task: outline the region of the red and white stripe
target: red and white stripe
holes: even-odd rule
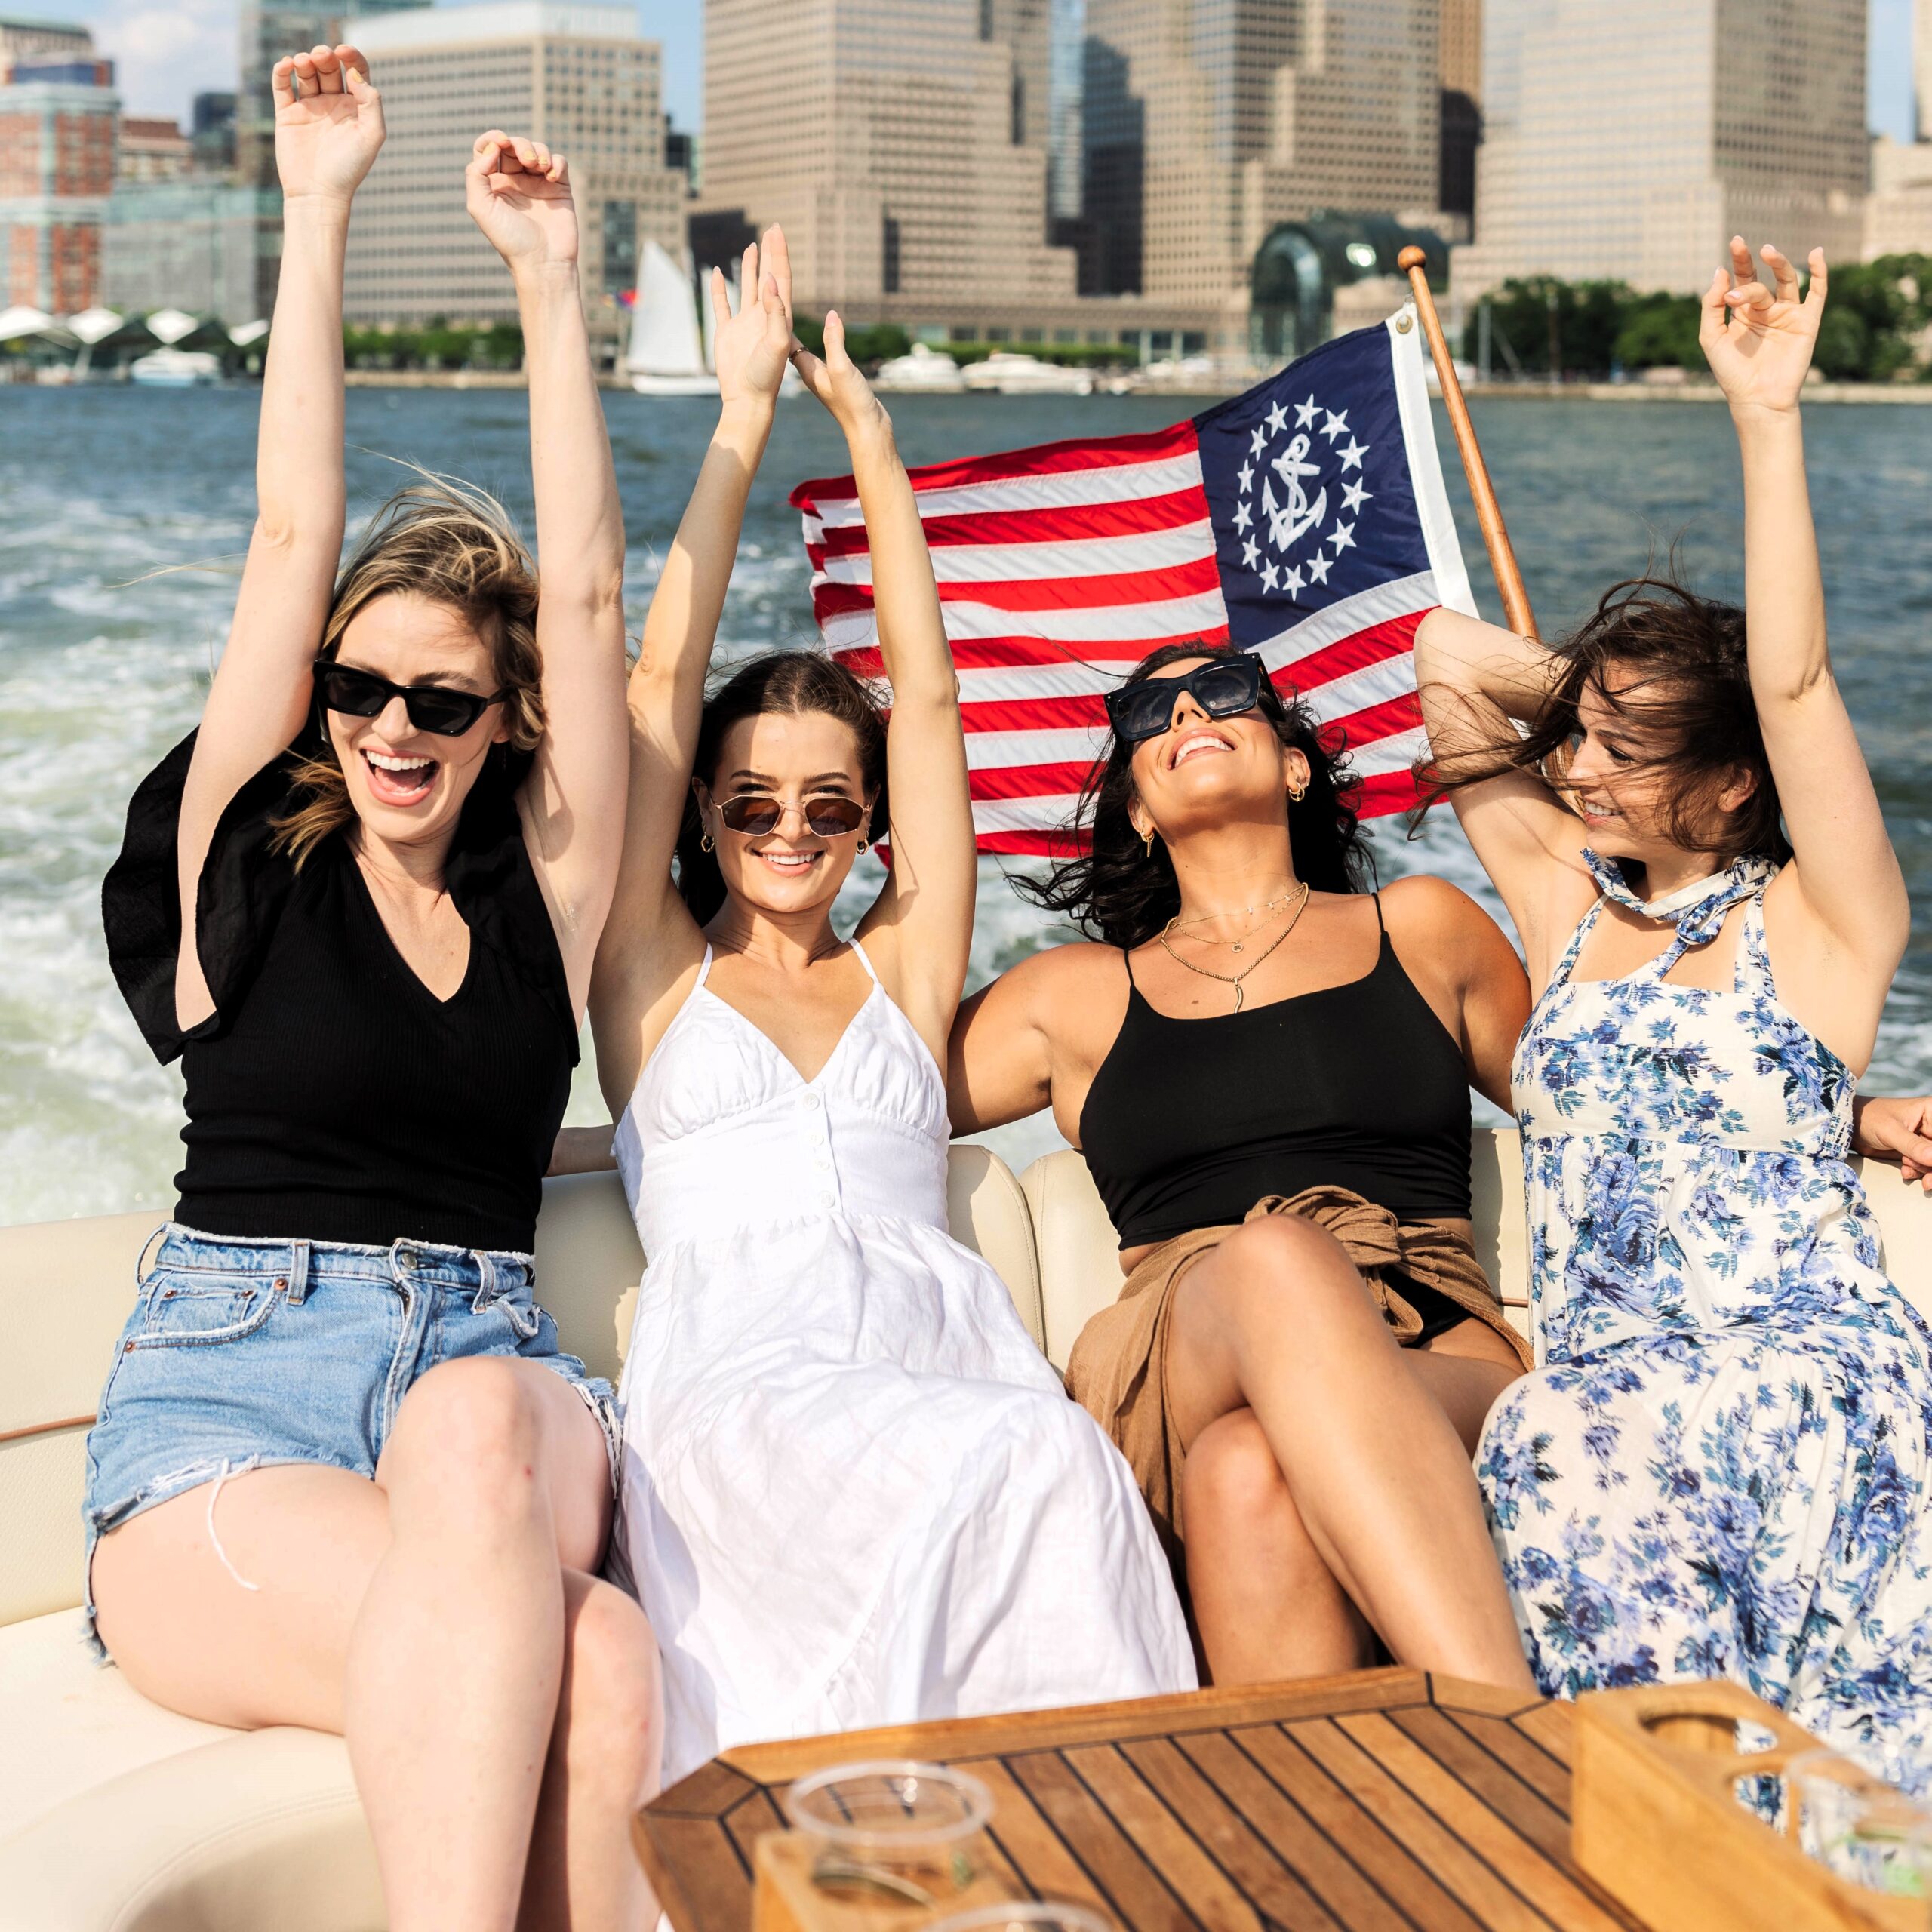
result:
[[[982,851],[1035,854],[1063,849],[1079,795],[1106,740],[1103,698],[1147,654],[1164,643],[1228,641],[1227,620],[1193,424],[1148,434],[1069,442],[921,468],[911,472],[960,682],[978,842]],[[1260,653],[1277,686],[1298,693],[1346,743],[1367,816],[1404,810],[1416,796],[1409,770],[1423,746],[1411,650],[1420,617],[1446,598],[1438,592],[1438,570],[1384,583],[1295,623]],[[863,675],[880,675],[866,527],[850,477],[798,488],[817,621],[832,653]]]

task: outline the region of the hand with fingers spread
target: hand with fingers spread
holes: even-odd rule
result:
[[[824,355],[822,358],[800,347],[792,358],[804,385],[832,414],[850,440],[872,431],[890,431],[890,420],[884,407],[847,352],[844,325],[836,310],[828,312],[823,325]]]
[[[540,141],[491,130],[477,138],[466,173],[466,205],[470,215],[515,274],[549,269],[576,268],[580,234],[565,158]]]
[[[791,313],[791,274],[788,250],[782,230],[775,225],[767,231],[761,244],[746,248],[740,266],[740,300],[737,315],[731,313],[726,278],[721,269],[712,269],[709,293],[715,325],[714,353],[721,402],[776,398],[793,345]]]
[[[1760,252],[1774,285],[1767,287],[1755,268],[1743,238],[1734,235],[1730,244],[1731,268],[1715,271],[1703,301],[1699,340],[1714,374],[1732,407],[1785,411],[1795,406],[1810,367],[1827,296],[1827,272],[1823,251],[1814,248],[1810,254],[1810,288],[1801,297],[1797,269],[1781,251],[1767,245]]]
[[[350,45],[319,46],[277,61],[271,76],[275,112],[275,153],[285,198],[326,198],[346,203],[368,173],[383,143],[385,131],[381,97],[369,80],[366,57]]]

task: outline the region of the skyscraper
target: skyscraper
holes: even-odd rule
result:
[[[1055,105],[1054,0],[708,0],[705,17],[704,208],[739,211],[753,226],[782,220],[792,248],[797,305],[808,314],[836,304],[875,315],[893,297],[925,302],[1071,300],[1076,285],[1073,253],[1049,245],[1049,145]],[[786,49],[782,85],[774,85],[773,48]],[[1058,70],[1064,108],[1067,63],[1063,45]]]
[[[1138,262],[1139,287],[1153,295],[1186,291],[1238,307],[1254,251],[1273,226],[1322,211],[1429,217],[1438,205],[1441,58],[1440,0],[1087,0],[1087,174],[1103,212],[1088,211],[1122,232],[1117,256]]]
[[[286,55],[341,41],[343,15],[352,11],[361,18],[431,5],[431,0],[242,0],[238,22],[238,101],[236,126],[237,167],[245,183],[274,187],[272,72],[275,63]]]
[[[593,334],[611,342],[619,330],[617,296],[635,286],[638,249],[646,238],[681,252],[685,178],[666,166],[659,45],[640,36],[635,8],[551,0],[491,0],[491,4],[426,8],[349,20],[343,29],[367,54],[384,100],[389,137],[358,198],[346,263],[345,316],[361,322],[488,321],[515,318],[515,293],[499,258],[466,213],[463,174],[476,135],[494,126],[541,140],[568,156],[581,232],[580,278]]]
[[[96,56],[88,30],[38,22],[0,20],[0,305],[21,304],[60,315],[93,306],[99,295],[102,221],[113,184],[119,101],[113,88],[112,64]]]
[[[1817,243],[1838,260],[1857,259],[1867,177],[1866,88],[1866,0],[1626,0],[1612,9],[1592,0],[1491,0],[1474,246],[1456,251],[1454,279],[1459,294],[1476,294],[1508,278],[1540,274],[1620,279],[1640,289],[1694,292],[1704,287],[1734,231],[1798,253]]]

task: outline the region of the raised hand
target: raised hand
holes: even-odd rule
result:
[[[465,174],[467,211],[514,272],[553,267],[575,267],[580,235],[565,158],[541,142],[492,130],[478,137]]]
[[[1732,238],[1730,269],[1716,271],[1703,300],[1699,340],[1714,374],[1732,406],[1786,411],[1795,406],[1810,367],[1827,296],[1826,266],[1823,250],[1814,248],[1808,258],[1811,278],[1809,291],[1801,299],[1797,270],[1781,251],[1767,245],[1760,252],[1775,285],[1768,288],[1758,274],[1743,238]]]
[[[368,79],[367,59],[357,48],[346,45],[333,48],[321,45],[278,61],[272,71],[272,83],[275,112],[275,144],[278,174],[285,198],[321,197],[347,202],[366,175],[384,140],[385,128],[380,96]]]
[[[746,248],[740,266],[740,301],[737,315],[731,315],[726,280],[721,269],[713,269],[709,291],[715,321],[714,357],[722,403],[759,397],[775,400],[793,344],[791,317],[791,274],[787,246],[781,229],[775,225],[767,231],[761,245]]]
[[[847,352],[844,324],[835,311],[829,311],[824,321],[824,357],[821,358],[801,347],[795,351],[792,359],[802,383],[834,416],[849,440],[872,429],[890,430],[890,422],[886,411]]]

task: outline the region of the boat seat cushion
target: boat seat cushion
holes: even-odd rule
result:
[[[0,1629],[0,1932],[377,1932],[384,1922],[374,1857],[341,1740],[293,1728],[245,1734],[177,1716],[142,1698],[113,1667],[97,1666],[82,1641],[78,1614],[69,1609]]]

